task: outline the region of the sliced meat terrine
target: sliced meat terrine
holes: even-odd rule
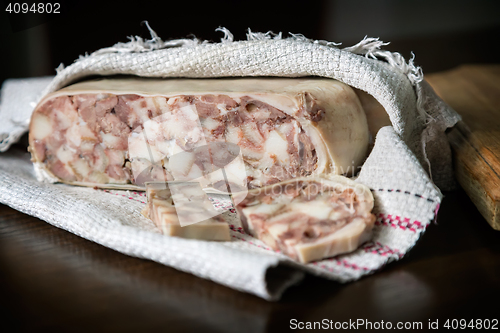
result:
[[[353,251],[361,244],[370,239],[375,220],[375,216],[371,213],[374,203],[370,189],[343,176],[335,176],[328,179],[319,177],[304,177],[286,181],[257,189],[249,190],[248,194],[244,200],[237,205],[237,210],[245,230],[274,249],[279,250],[292,258],[304,263]]]

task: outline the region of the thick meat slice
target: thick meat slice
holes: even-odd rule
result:
[[[255,188],[302,176],[329,174],[350,174],[363,162],[367,150],[369,134],[365,115],[356,94],[349,86],[331,79],[287,79],[283,78],[243,79],[174,79],[114,78],[80,82],[45,97],[34,110],[30,127],[30,149],[39,179],[91,186],[127,188],[143,185],[142,179],[163,181],[179,180],[188,181],[207,174],[203,163],[195,158],[195,151],[212,143],[227,143],[239,146],[239,158],[233,159],[207,179],[206,186],[229,181],[237,187]],[[179,157],[174,164],[171,159],[175,156]]]
[[[168,184],[164,182],[159,183],[146,183],[146,191],[148,204],[142,212],[143,215],[151,219],[165,235],[193,239],[219,241],[230,241],[229,226],[220,214],[220,212],[216,212],[206,195],[201,189],[198,183],[174,183]]]
[[[246,231],[264,242],[275,250],[279,250],[294,259],[304,263],[321,259],[352,251],[364,242],[370,239],[375,217],[371,212],[374,203],[370,189],[343,176],[335,176],[328,179],[317,177],[300,178],[286,181],[258,189],[250,190],[247,196],[237,207],[238,214]]]

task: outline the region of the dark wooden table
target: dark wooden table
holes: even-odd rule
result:
[[[500,233],[489,226],[462,190],[446,193],[436,224],[431,225],[412,251],[403,260],[389,265],[376,274],[346,285],[308,275],[301,284],[286,290],[282,301],[271,303],[251,295],[242,293],[153,262],[126,256],[51,226],[42,221],[18,212],[6,206],[0,206],[0,272],[1,332],[22,331],[121,332],[136,331],[263,332],[273,332],[289,329],[291,319],[302,321],[345,321],[361,319],[396,323],[400,321],[419,321],[426,327],[429,321],[438,319],[441,327],[447,319],[491,319],[500,317]]]

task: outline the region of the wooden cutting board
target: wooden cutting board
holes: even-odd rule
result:
[[[449,71],[427,75],[424,78],[431,84],[438,95],[462,116],[463,121],[458,124],[448,134],[454,155],[454,166],[457,179],[483,216],[494,229],[500,230],[500,65],[465,65]]]

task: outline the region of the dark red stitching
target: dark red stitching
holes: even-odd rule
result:
[[[400,258],[401,258],[405,255],[400,252],[400,251],[396,249],[392,249],[388,246],[382,244],[378,242],[372,243],[374,242],[367,243],[364,247],[365,252],[376,254],[383,256],[390,256],[394,255]]]
[[[213,204],[215,207],[216,208],[223,208],[224,210],[228,210],[232,213],[236,213],[236,211],[232,204],[230,203],[224,204],[220,202],[221,201],[215,199],[211,197],[209,197],[209,199]],[[229,208],[230,207],[232,208]]]
[[[356,270],[361,270],[359,269],[366,271],[370,270],[369,268],[361,266],[361,267],[353,263],[349,263],[346,259],[342,260],[337,259],[336,261],[338,265],[342,265],[347,268],[352,268]]]
[[[437,216],[438,212],[440,208],[440,204],[438,203],[435,209],[435,212],[434,213],[437,218]]]
[[[385,225],[390,226],[394,228],[399,228],[405,230],[409,230],[415,233],[419,229],[425,229],[427,225],[425,225],[420,222],[415,220],[416,221],[411,222],[409,218],[402,218],[398,216],[393,217],[390,213],[386,216],[383,214],[379,214],[377,219],[375,222],[376,225]]]
[[[237,228],[233,225],[229,225],[230,229],[236,232],[238,232],[242,234],[246,234],[243,229],[244,228],[240,227]]]
[[[390,193],[394,191],[397,193],[401,193],[403,191],[399,189],[393,190],[395,189],[384,189],[380,188],[376,191],[386,191]],[[423,195],[417,194],[413,194],[413,195],[418,198],[425,199],[430,202],[436,202],[432,199],[428,198],[421,196]],[[404,191],[403,193],[409,195],[411,195],[412,193],[408,191]],[[375,191],[375,189],[370,189],[373,191]]]
[[[334,269],[331,267],[327,267],[326,265],[322,264],[321,265],[317,262],[313,262],[312,264],[321,268],[327,270],[331,272],[334,272]]]
[[[130,197],[126,195],[117,193],[113,193],[108,190],[103,189],[99,189],[102,191],[107,193],[116,195],[128,198],[129,199],[145,204],[147,203],[136,199],[132,197]]]

